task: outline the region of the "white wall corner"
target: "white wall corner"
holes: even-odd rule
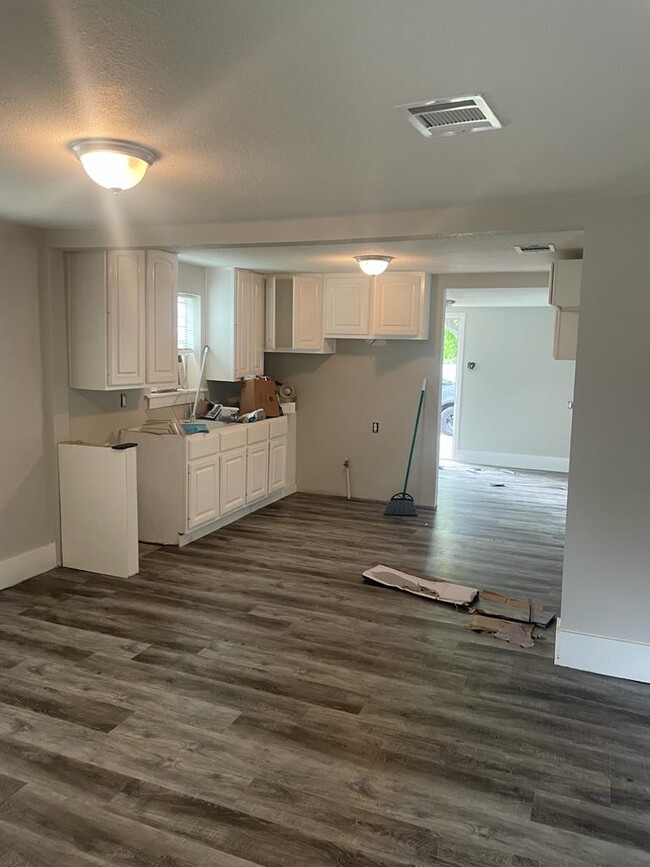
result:
[[[454,459],[461,463],[475,464],[510,468],[569,473],[569,459],[560,457],[533,455],[528,455],[512,453],[492,452],[468,449],[458,449],[455,454]]]
[[[46,545],[0,561],[0,590],[5,589],[49,570],[57,566],[57,557],[56,544],[53,542]]]
[[[627,641],[562,629],[559,622],[556,636],[555,657],[555,665],[646,683],[650,683],[650,644]]]

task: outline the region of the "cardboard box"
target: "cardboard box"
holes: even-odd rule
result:
[[[240,412],[243,414],[259,409],[263,409],[267,417],[277,417],[281,414],[276,392],[276,386],[275,381],[268,379],[252,379],[243,381],[241,390],[240,401]]]

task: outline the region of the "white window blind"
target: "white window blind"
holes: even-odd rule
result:
[[[178,351],[188,353],[196,351],[197,313],[197,296],[188,294],[178,293],[178,300],[177,326],[178,330]]]

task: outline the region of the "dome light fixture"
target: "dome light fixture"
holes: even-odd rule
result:
[[[108,138],[84,138],[69,142],[67,147],[79,160],[89,177],[97,184],[116,193],[136,186],[143,178],[148,168],[160,158],[160,154],[148,147],[131,141]]]
[[[370,276],[377,276],[383,273],[394,258],[390,256],[376,255],[364,255],[362,256],[356,256],[355,258],[359,266],[364,273]]]

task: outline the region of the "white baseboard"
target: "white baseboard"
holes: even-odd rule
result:
[[[465,449],[458,449],[453,460],[464,463],[523,469],[562,472],[569,473],[569,458],[519,454],[513,453],[493,452]]]
[[[56,544],[53,542],[49,544],[0,561],[0,590],[7,588],[56,567],[57,563]]]
[[[560,623],[556,635],[555,658],[556,665],[650,684],[650,644],[646,644],[563,630]]]

